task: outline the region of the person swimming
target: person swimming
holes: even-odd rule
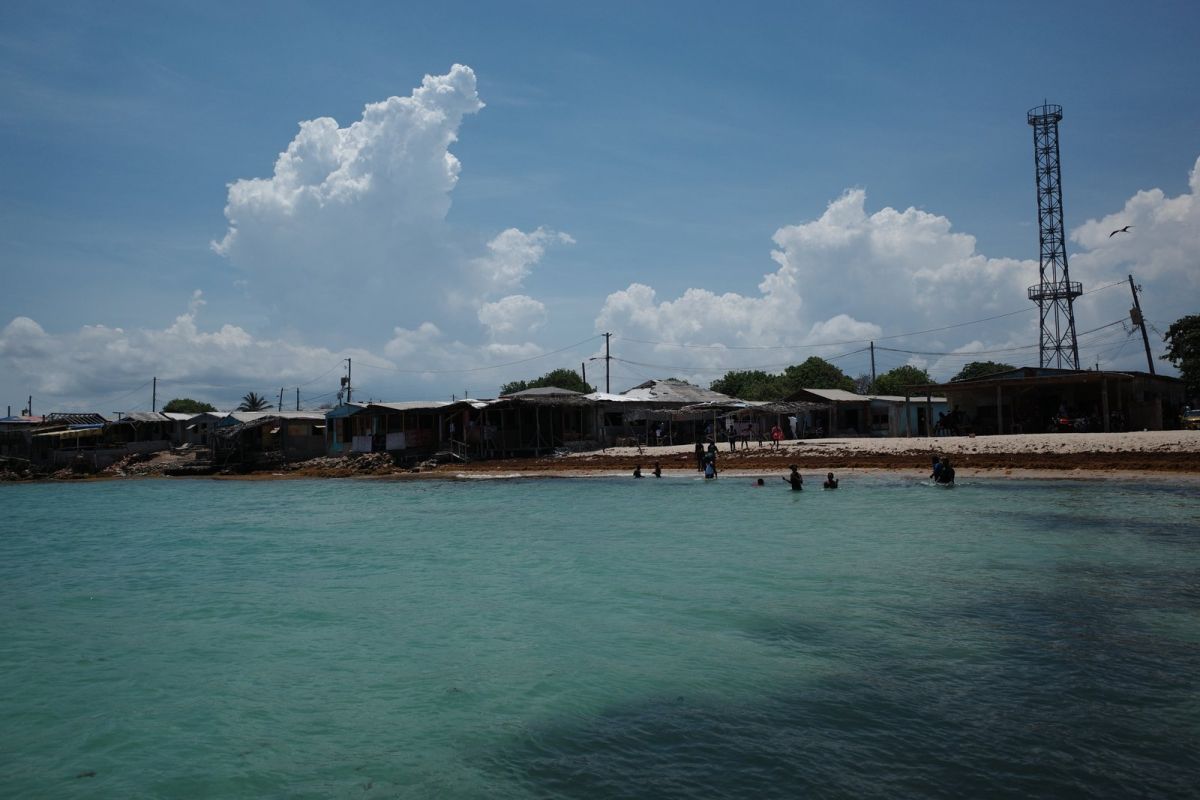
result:
[[[801,491],[803,487],[803,477],[799,474],[797,465],[790,465],[791,472],[789,476],[782,477],[782,480],[789,483],[793,491]]]
[[[754,485],[754,486],[758,487],[762,487],[765,486],[765,482],[763,478],[759,477],[756,481]]]
[[[823,486],[824,489],[837,489],[839,484],[839,480],[835,478],[833,473],[829,472]]]

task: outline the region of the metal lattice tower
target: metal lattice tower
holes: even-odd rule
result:
[[[1062,108],[1058,105],[1047,104],[1028,111],[1027,122],[1033,129],[1040,240],[1040,283],[1028,289],[1028,298],[1039,305],[1040,317],[1040,367],[1055,366],[1079,369],[1078,347],[1073,312],[1073,300],[1082,294],[1081,283],[1069,281],[1063,222],[1063,211],[1057,123],[1062,119]]]

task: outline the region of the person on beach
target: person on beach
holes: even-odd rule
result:
[[[761,420],[757,420],[754,425],[759,447],[761,449],[763,445],[764,435],[764,427]]]
[[[661,467],[659,462],[655,462],[654,467],[653,473],[654,477],[658,478],[662,478],[662,472]]]
[[[839,484],[838,479],[835,478],[833,473],[829,472],[825,481],[823,484],[823,489],[837,489]]]
[[[940,471],[937,474],[935,481],[940,484],[947,485],[952,485],[955,481],[955,472],[949,458],[942,459]]]
[[[772,449],[778,450],[783,437],[782,429],[776,424],[771,428]]]
[[[703,442],[698,439],[695,445],[695,453],[697,464],[697,471],[704,472],[705,452]]]
[[[642,478],[641,466],[640,464],[635,467],[633,474],[633,478]]]
[[[790,484],[792,491],[802,491],[803,485],[803,477],[799,474],[797,465],[790,465],[791,472],[789,476],[782,477],[782,480]]]

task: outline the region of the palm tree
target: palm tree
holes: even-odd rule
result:
[[[256,394],[255,392],[251,391],[244,396],[241,403],[236,410],[246,412],[262,411],[270,408],[270,403],[263,397]]]

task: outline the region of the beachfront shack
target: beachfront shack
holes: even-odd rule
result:
[[[452,401],[415,401],[391,403],[344,403],[326,412],[325,443],[327,454],[334,456],[351,453],[388,452],[399,460],[409,462],[427,458],[443,450],[461,458],[468,457],[467,435],[478,425],[476,413],[486,405],[485,401],[467,399]]]
[[[551,386],[532,388],[502,396],[486,404],[475,419],[466,420],[470,443],[478,446],[479,455],[486,457],[499,457],[540,454],[564,448],[575,450],[591,449],[599,446],[595,402],[587,395],[571,390]]]
[[[906,397],[887,395],[863,395],[840,389],[801,389],[788,397],[788,401],[806,401],[819,406],[797,417],[799,428],[795,433],[797,438],[816,437],[890,437],[923,436],[932,434],[939,414],[945,415],[949,408],[947,398],[939,396],[922,397],[920,403],[906,401]]]
[[[659,440],[657,433],[661,422],[664,443],[687,443],[701,440],[714,433],[711,410],[683,411],[684,407],[707,403],[727,403],[735,400],[727,395],[677,379],[654,379],[635,386],[619,394],[593,393],[585,396],[597,405],[597,431],[603,445],[640,444],[656,444]]]
[[[221,466],[239,465],[250,468],[315,458],[325,454],[325,414],[321,412],[289,411],[235,412],[220,418],[213,438],[215,462]]]
[[[201,412],[195,414],[181,415],[186,418],[180,421],[181,429],[178,439],[179,445],[188,445],[200,447],[208,447],[211,443],[211,438],[215,433],[216,428],[225,414],[218,412]],[[173,418],[178,415],[170,414]]]
[[[10,416],[0,420],[0,459],[13,462],[42,467],[74,463],[81,454],[86,454],[88,463],[93,464],[95,459],[91,457],[103,435],[107,420],[98,413],[69,413],[52,413],[42,416]]]
[[[1175,426],[1184,403],[1184,382],[1177,378],[1133,371],[1070,370],[1049,368],[1022,367],[969,380],[913,387],[912,402],[922,404],[933,393],[945,394],[950,404],[954,429],[961,433],[994,434],[1088,431],[1160,430]]]

